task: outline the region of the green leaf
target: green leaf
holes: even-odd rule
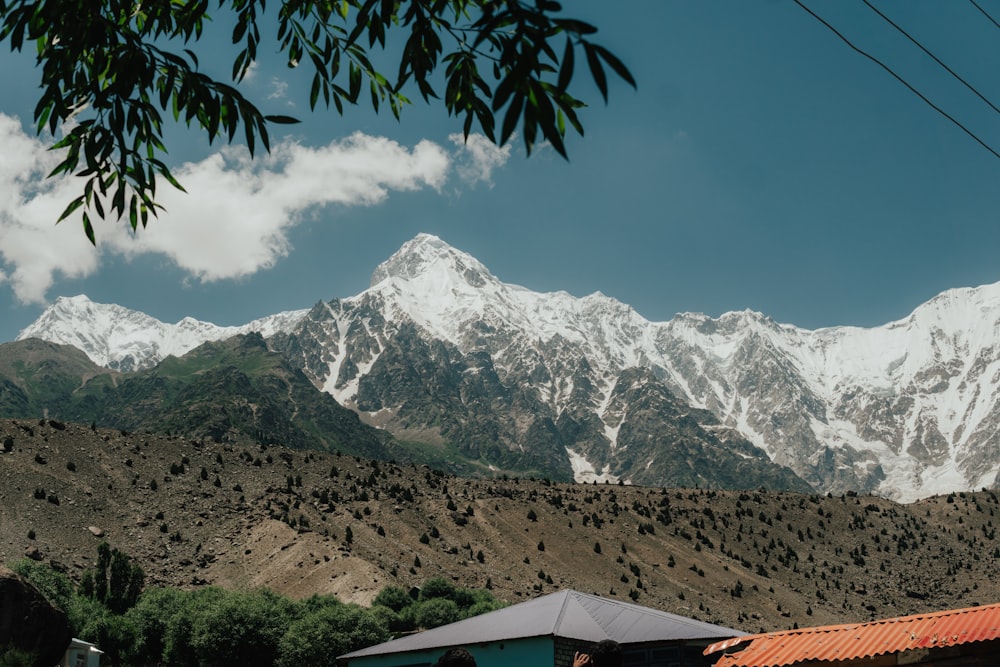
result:
[[[258,133],[265,152],[270,152],[270,141],[265,119],[263,117],[256,120]]]
[[[57,175],[71,172],[75,167],[76,163],[67,158],[58,164],[47,176],[47,179]]]
[[[103,204],[100,195],[94,195],[91,199],[91,204],[95,210],[96,213],[99,218],[104,219],[106,216]]]
[[[583,44],[589,68],[594,81],[598,88],[606,104],[608,98],[608,89],[606,75],[598,55],[593,45],[587,42],[583,42]]]
[[[245,17],[245,15],[241,15],[234,29],[232,37],[232,43],[236,44],[240,42],[246,32],[248,26],[248,22]]]
[[[70,216],[84,204],[84,196],[78,196],[70,202],[59,217],[56,223],[60,222]]]
[[[265,16],[265,0],[241,0],[213,5],[211,0],[153,0],[137,3],[95,3],[90,12],[75,11],[87,3],[54,1],[34,2],[0,0],[0,40],[19,50],[26,41],[35,42],[39,90],[33,118],[38,134],[46,127],[53,132],[78,109],[88,109],[53,147],[66,151],[49,176],[78,173],[84,178],[83,195],[67,205],[64,217],[83,209],[93,243],[92,217],[115,213],[127,218],[133,230],[162,208],[154,201],[158,179],[182,189],[160,158],[167,152],[161,118],[168,113],[209,137],[244,142],[252,157],[259,145],[269,151],[268,127],[299,122],[288,115],[266,115],[233,84],[244,80],[262,44],[258,18]],[[304,64],[313,70],[308,99],[313,110],[321,99],[342,114],[345,100],[357,105],[367,81],[373,110],[385,103],[396,118],[408,100],[401,92],[412,84],[426,101],[439,98],[435,90],[444,85],[440,103],[468,135],[476,123],[491,140],[509,141],[520,123],[528,154],[542,134],[563,155],[566,126],[584,132],[576,111],[584,105],[569,90],[580,78],[575,71],[576,47],[583,47],[590,74],[603,99],[608,100],[608,69],[634,88],[635,80],[620,59],[605,48],[585,41],[597,29],[589,23],[560,16],[563,3],[552,0],[507,1],[499,0],[327,0],[279,0],[268,26],[276,20],[278,53],[292,66]],[[201,46],[182,48],[199,41],[213,6],[228,7],[234,52],[228,83],[198,71]],[[396,79],[388,80],[370,61],[376,56],[381,68],[386,58],[399,57]],[[349,70],[341,75],[340,65],[345,55]],[[373,50],[388,41],[394,48]]]
[[[256,137],[253,125],[249,122],[245,122],[244,127],[245,132],[244,132],[248,150],[252,158],[254,153]]]
[[[246,50],[242,50],[236,57],[233,64],[231,76],[234,81],[241,81],[246,71],[244,65],[247,60],[247,54]]]
[[[94,229],[89,216],[87,212],[84,212],[82,218],[85,235],[92,245],[96,247],[96,239]]]
[[[320,76],[318,73],[313,76],[310,94],[310,109],[315,109],[319,97],[321,82]]]
[[[49,118],[49,116],[52,110],[52,105],[50,104],[43,108],[40,114],[36,112],[37,123],[36,124],[36,133],[40,133],[45,126]]]
[[[597,28],[590,24],[574,19],[554,19],[553,23],[557,26],[568,32],[575,33],[581,35],[597,33]]]
[[[516,128],[524,102],[524,96],[520,93],[513,98],[505,114],[501,128],[500,145],[506,144]]]
[[[129,212],[129,223],[132,230],[136,232],[138,221],[138,200],[136,196],[130,197]]]
[[[519,76],[514,72],[509,72],[496,88],[493,95],[492,104],[494,111],[498,111],[508,99],[515,89]]]
[[[638,87],[631,73],[622,61],[604,47],[595,44],[593,47],[594,51],[614,70],[616,74],[634,88]]]

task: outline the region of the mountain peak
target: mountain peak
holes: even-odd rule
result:
[[[73,296],[59,296],[47,307],[42,316],[52,318],[71,313],[81,314],[107,310],[119,309],[124,310],[123,307],[112,304],[100,304],[90,299],[87,295],[81,294]]]
[[[388,259],[377,267],[373,273],[370,284],[372,287],[390,278],[411,281],[430,274],[452,274],[463,282],[474,287],[480,287],[494,279],[485,266],[472,256],[456,249],[434,235],[421,233],[406,243]]]
[[[73,296],[60,296],[56,298],[54,305],[67,304],[80,306],[84,306],[95,303],[86,295],[80,294]]]

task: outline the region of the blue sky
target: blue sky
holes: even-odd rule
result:
[[[569,13],[598,25],[600,40],[632,67],[638,91],[614,81],[607,107],[584,78],[578,90],[592,105],[582,113],[587,136],[568,139],[569,163],[544,148],[528,159],[518,140],[506,151],[461,149],[449,137],[461,127],[440,108],[417,103],[398,121],[363,108],[309,113],[299,74],[264,56],[246,87],[266,112],[298,115],[304,123],[274,130],[275,156],[248,166],[237,149],[224,158],[193,131],[172,130],[170,163],[191,191],[133,241],[113,222],[97,224],[98,250],[90,248],[78,226],[50,224],[69,198],[62,186],[39,182],[35,173],[48,157],[31,131],[36,82],[29,58],[0,52],[0,341],[12,340],[53,298],[84,293],[93,300],[139,309],[169,323],[188,315],[220,324],[233,324],[363,291],[375,266],[419,232],[431,233],[478,258],[500,279],[539,291],[603,292],[635,307],[648,320],[667,320],[677,312],[696,311],[713,315],[748,308],[805,328],[841,325],[875,326],[903,316],[944,289],[1000,281],[1000,162],[873,63],[859,55],[790,0],[630,0],[619,3],[572,0]],[[859,0],[803,1],[999,150],[998,117]],[[879,0],[873,3],[999,105],[1000,33],[969,1]],[[228,70],[223,52],[210,49],[202,60]],[[977,1],[1000,21],[1000,0]]]

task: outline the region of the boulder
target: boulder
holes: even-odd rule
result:
[[[0,652],[12,648],[35,653],[37,665],[58,665],[72,639],[68,618],[65,612],[52,604],[30,583],[6,567],[0,565]]]

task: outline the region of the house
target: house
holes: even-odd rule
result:
[[[588,651],[601,640],[611,639],[623,645],[626,667],[707,667],[711,663],[703,655],[704,648],[713,642],[743,634],[738,631],[638,605],[569,590],[565,590],[502,609],[349,653],[339,657],[351,667],[430,667],[449,647],[464,647],[472,653],[479,667],[570,667],[575,651]]]
[[[95,644],[89,643],[79,639],[73,638],[70,642],[62,661],[59,667],[100,667],[100,656],[104,653],[99,650]]]
[[[715,667],[882,667],[901,665],[947,667],[978,667],[982,665],[996,665],[1000,649],[1000,604],[913,615],[861,623],[814,627],[744,636],[716,643],[708,647],[704,653],[715,660]]]

